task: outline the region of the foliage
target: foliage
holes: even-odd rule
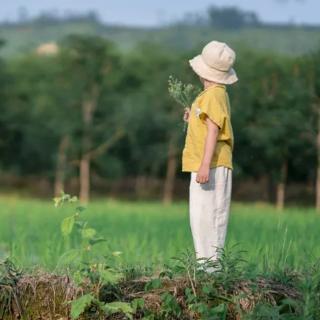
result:
[[[84,312],[87,307],[91,305],[91,304],[94,300],[95,299],[93,295],[89,294],[86,294],[75,300],[71,302],[71,315],[72,319],[76,319]]]
[[[29,54],[17,59],[2,61],[0,65],[1,129],[0,149],[1,153],[0,166],[12,178],[17,177],[27,181],[28,177],[42,177],[50,186],[40,192],[48,194],[51,186],[57,179],[58,159],[65,157],[64,172],[66,185],[78,176],[81,156],[90,156],[94,187],[98,185],[97,181],[112,179],[122,180],[131,177],[147,176],[151,179],[161,179],[166,175],[169,157],[174,156],[176,165],[174,175],[183,178],[177,162],[185,137],[179,129],[183,112],[172,100],[189,107],[199,90],[195,77],[186,62],[193,52],[172,52],[170,48],[143,43],[135,47],[129,55],[120,53],[112,42],[97,37],[76,35],[67,37],[58,44],[62,48],[56,56],[41,56]],[[288,167],[287,182],[312,183],[316,168],[316,135],[317,129],[315,105],[317,101],[318,52],[298,59],[285,56],[238,49],[236,67],[240,81],[229,89],[235,142],[234,158],[235,176],[238,180],[256,179],[265,180],[270,187],[266,197],[272,200],[276,185],[282,176],[281,171],[285,163]],[[83,107],[87,101],[96,102],[90,125],[86,127],[83,121]],[[69,145],[64,154],[59,153],[59,145],[68,136]],[[128,192],[138,192],[139,187],[132,187]],[[180,80],[173,76],[167,77],[174,73]]]
[[[247,27],[261,25],[258,17],[254,12],[250,12],[244,11],[235,7],[224,7],[220,8],[216,6],[211,6],[208,10],[209,22],[212,26],[220,28],[233,29],[238,29],[243,27]]]
[[[183,84],[182,82],[170,75],[168,81],[168,90],[170,95],[176,102],[180,104],[185,108],[191,108],[192,103],[198,94],[200,93],[201,89],[191,84]],[[186,129],[186,122],[184,125],[184,132]]]
[[[53,213],[40,202],[38,216],[33,222],[35,236],[40,239],[44,249],[43,255],[47,254],[45,235],[49,235],[52,242],[57,222],[61,217],[58,212],[63,213],[63,221],[60,226],[64,226],[60,232],[61,240],[65,243],[67,237],[76,241],[70,242],[71,250],[76,250],[77,254],[68,264],[68,273],[73,281],[83,290],[69,302],[73,319],[80,317],[94,318],[117,317],[155,319],[159,318],[176,319],[188,319],[192,315],[207,319],[226,319],[237,314],[244,319],[263,319],[267,318],[284,319],[310,319],[317,318],[319,314],[319,260],[312,265],[305,263],[304,270],[296,271],[295,266],[302,266],[289,255],[280,265],[276,265],[280,260],[275,257],[275,251],[287,257],[285,241],[277,234],[283,234],[283,227],[295,228],[289,236],[297,236],[296,242],[301,241],[301,248],[290,247],[291,253],[295,249],[296,256],[307,251],[305,240],[301,235],[307,226],[309,231],[308,246],[316,248],[310,241],[313,237],[316,242],[317,228],[314,229],[314,238],[310,225],[316,226],[316,216],[311,217],[311,212],[306,216],[294,211],[288,212],[284,221],[277,215],[263,207],[254,213],[253,207],[245,206],[234,207],[238,211],[234,218],[239,220],[232,225],[233,230],[231,234],[237,234],[237,227],[242,233],[242,237],[247,236],[247,243],[253,245],[249,251],[244,251],[236,245],[228,245],[221,251],[217,261],[195,258],[191,250],[181,250],[181,243],[186,247],[187,239],[179,240],[179,228],[183,224],[181,214],[182,207],[173,207],[167,212],[161,212],[159,204],[153,208],[150,204],[121,203],[122,213],[114,202],[100,204],[98,208],[90,206],[90,214],[99,227],[95,229],[89,222],[84,220],[86,210],[82,209],[71,228],[63,210],[80,210],[75,197],[63,193],[55,201],[58,206]],[[162,235],[171,226],[178,246],[177,253],[157,276],[131,277],[134,273],[128,268],[128,276],[118,266],[110,268],[110,261],[106,261],[101,249],[97,250],[100,260],[94,255],[82,257],[82,253],[88,253],[82,247],[88,245],[87,238],[82,239],[83,229],[96,230],[87,233],[96,237],[101,233],[103,224],[110,224],[114,233],[117,220],[121,222],[124,215],[127,219],[138,222],[140,229],[139,213],[147,208],[143,220],[150,219],[143,230],[143,238],[148,238],[147,230],[155,237],[159,238],[152,226],[160,227]],[[18,301],[25,296],[24,292],[35,292],[30,289],[30,278],[9,260],[0,265],[0,299],[8,299],[1,304],[0,312],[7,314],[10,301]],[[24,202],[20,216],[11,206],[8,215],[25,226],[25,218],[31,219],[38,215],[33,202]],[[267,254],[268,265],[259,274],[252,264],[262,259]],[[172,219],[166,228],[157,226],[157,213],[160,221]],[[51,290],[45,291],[46,294],[57,294],[52,290],[49,276],[47,283],[40,278],[39,283],[48,285]],[[253,256],[254,247],[260,240],[265,251],[258,249],[257,256]],[[262,228],[251,233],[246,227],[253,225],[261,224]],[[8,210],[4,210],[0,220],[0,226],[7,226],[8,222],[2,219]],[[159,309],[155,310],[149,307],[153,296]],[[165,234],[165,241],[158,239],[163,249],[170,236]],[[261,240],[263,234],[262,229],[273,237]],[[130,250],[130,238],[125,238],[126,251]],[[100,224],[99,215],[101,208],[107,208],[103,215]],[[27,256],[36,256],[32,245]],[[72,283],[68,277],[62,277],[64,286],[67,278],[68,287]],[[115,212],[114,219],[111,223],[106,217]],[[139,245],[134,245],[133,255],[137,255]],[[21,282],[29,285],[21,292]],[[150,260],[150,253],[155,250],[145,249]],[[41,217],[45,223],[46,228],[39,222]],[[5,233],[7,228],[3,227],[1,237]],[[135,220],[129,213],[134,210]],[[274,228],[275,222],[278,223],[276,234]],[[59,245],[59,241],[55,238],[54,245]],[[245,239],[235,235],[235,239]],[[257,240],[252,244],[252,237]],[[310,252],[303,259],[310,257]],[[108,238],[114,235],[109,232]],[[7,199],[6,206],[11,203]],[[116,241],[118,245],[119,232]],[[48,214],[44,216],[44,209]],[[14,206],[19,205],[13,201]],[[75,262],[77,256],[81,257]]]
[[[118,301],[117,302],[103,303],[99,300],[99,295],[102,287],[109,284],[113,285],[119,282],[125,276],[120,272],[112,268],[105,262],[97,262],[94,256],[88,254],[93,246],[107,240],[97,236],[97,232],[94,228],[88,227],[88,223],[80,218],[86,208],[77,205],[75,214],[64,219],[61,224],[61,233],[65,240],[67,250],[60,260],[59,263],[72,268],[73,276],[74,281],[78,284],[88,286],[88,291],[91,292],[81,296],[71,302],[71,313],[72,319],[76,319],[88,309],[92,305],[96,305],[98,309],[108,315],[118,312],[123,312],[129,319],[133,319],[131,315],[134,311],[129,303]],[[78,199],[62,192],[60,197],[54,198],[55,207],[60,207],[67,203],[76,203]],[[81,240],[81,247],[70,250],[70,237],[75,228]],[[120,252],[114,252],[113,255],[118,255]],[[71,252],[71,256],[67,254]]]
[[[199,93],[200,93],[201,89],[191,84],[184,84],[179,80],[170,75],[168,81],[168,90],[170,95],[174,98],[177,103],[181,104],[184,108],[189,107],[191,107],[191,105],[194,100]]]
[[[1,103],[0,123],[2,136],[0,146],[1,155],[0,167],[13,177],[19,177],[25,180],[30,176],[41,177],[49,184],[56,183],[58,162],[61,157],[65,159],[63,168],[66,185],[78,176],[81,157],[91,156],[91,177],[96,177],[93,182],[113,179],[120,181],[129,177],[147,176],[151,179],[161,179],[167,174],[169,157],[174,156],[176,165],[174,175],[183,178],[177,162],[183,143],[184,135],[179,128],[183,111],[175,106],[172,99],[185,107],[190,105],[199,91],[196,78],[186,62],[193,52],[189,51],[183,53],[173,52],[169,48],[143,43],[139,44],[129,55],[120,53],[112,42],[96,37],[76,35],[68,37],[59,43],[61,49],[56,56],[40,56],[29,54],[17,59],[2,61],[0,65]],[[240,81],[229,89],[235,142],[234,158],[235,176],[238,180],[255,179],[267,180],[270,187],[267,196],[271,201],[284,164],[288,166],[287,182],[312,183],[316,168],[316,135],[317,129],[315,105],[316,101],[318,65],[318,52],[300,59],[242,49],[237,51],[237,62],[236,67]],[[96,102],[90,125],[85,128],[83,108],[88,101]],[[59,147],[67,136],[69,144],[62,156]],[[139,187],[132,187],[128,192],[138,192]],[[40,191],[48,193],[47,189]]]

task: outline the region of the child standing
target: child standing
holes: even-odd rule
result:
[[[232,184],[232,154],[234,142],[229,101],[226,85],[235,83],[238,79],[233,67],[236,56],[234,51],[224,43],[216,41],[212,41],[203,48],[202,53],[193,58],[189,62],[193,70],[199,77],[204,87],[202,91],[193,102],[191,109],[187,108],[183,119],[188,122],[188,128],[182,156],[182,171],[190,172],[189,201],[190,225],[197,258],[204,258],[216,261],[219,254],[218,248],[224,247],[228,223]],[[214,271],[216,268],[209,268],[208,271]]]

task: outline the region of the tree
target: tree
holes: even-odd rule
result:
[[[130,127],[130,140],[132,155],[136,168],[136,173],[138,181],[137,187],[140,188],[140,181],[144,181],[144,176],[159,176],[164,178],[162,198],[165,203],[171,203],[173,196],[175,180],[179,166],[178,157],[180,154],[184,136],[182,119],[183,111],[182,107],[175,103],[168,94],[168,78],[170,74],[186,79],[186,75],[193,76],[192,72],[187,64],[187,58],[181,55],[173,54],[167,49],[145,43],[137,46],[127,59],[126,76],[133,86],[138,86],[131,95],[128,96],[130,100],[135,102],[135,112],[131,115],[132,123]]]
[[[320,80],[319,82],[320,69],[319,65],[320,61],[320,50],[317,51],[305,56],[300,59],[301,69],[303,70],[302,75],[305,81],[307,90],[308,90],[310,97],[307,106],[307,113],[309,116],[309,129],[307,133],[308,142],[315,147],[315,152],[316,159],[315,188],[315,205],[316,209],[320,214]]]
[[[81,119],[81,126],[77,129],[80,137],[79,146],[80,159],[79,162],[79,176],[80,188],[79,197],[82,202],[88,202],[90,193],[90,173],[91,161],[105,152],[120,138],[123,136],[125,131],[118,118],[116,106],[108,105],[108,102],[114,102],[113,86],[117,80],[116,69],[119,64],[119,60],[114,48],[110,42],[99,37],[83,36],[69,36],[63,43],[62,59],[61,62],[64,66],[65,76],[72,85],[73,97],[77,104]]]
[[[222,7],[220,8],[216,6],[211,6],[208,10],[209,23],[214,27],[231,29],[235,29],[243,27],[252,26],[256,26],[259,24],[259,20],[255,12],[249,12],[241,10],[236,7]]]
[[[236,148],[235,155],[240,154],[240,167],[250,175],[259,176],[267,175],[271,185],[276,181],[276,207],[281,210],[284,206],[285,196],[285,187],[288,175],[288,167],[297,156],[293,149],[302,148],[304,142],[302,138],[307,127],[306,116],[304,105],[308,98],[308,93],[303,88],[303,83],[295,60],[279,56],[261,55],[254,55],[249,59],[250,63],[240,67],[240,74],[243,67],[245,71],[235,93],[235,105],[237,109],[232,113],[235,125],[235,134],[237,138],[237,131],[242,131],[240,140]]]

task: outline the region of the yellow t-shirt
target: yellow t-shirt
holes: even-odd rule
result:
[[[185,146],[182,155],[182,171],[189,172],[195,171],[197,172],[201,164],[204,151],[207,132],[207,127],[205,120],[207,116],[220,127],[220,128],[214,153],[211,162],[210,168],[220,166],[224,166],[233,169],[232,160],[232,154],[234,142],[233,132],[231,122],[231,115],[229,98],[225,85],[220,85],[211,86],[202,91],[196,98],[192,104],[189,116],[188,128],[185,141]]]

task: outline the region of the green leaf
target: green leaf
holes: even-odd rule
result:
[[[77,285],[81,285],[84,281],[86,278],[82,273],[80,270],[78,270],[72,274],[72,278],[75,284]]]
[[[55,207],[59,207],[63,205],[65,203],[73,203],[78,201],[78,198],[75,196],[71,197],[70,195],[65,193],[62,190],[61,193],[60,197],[56,197],[53,199],[55,204]]]
[[[115,302],[107,303],[101,308],[107,313],[105,314],[110,315],[117,312],[122,312],[130,319],[132,319],[132,313],[134,313],[134,310],[130,304],[131,303],[117,301]]]
[[[208,295],[209,294],[210,294],[212,290],[211,291],[211,287],[207,286],[203,286],[202,288],[202,292]]]
[[[131,305],[135,313],[137,310],[137,309],[141,308],[141,309],[143,308],[145,304],[145,300],[142,298],[136,298],[131,301]]]
[[[84,312],[85,308],[89,306],[92,302],[95,299],[93,295],[89,294],[87,294],[71,302],[71,315],[72,319],[76,319]]]
[[[227,307],[225,303],[222,303],[210,309],[210,313],[217,314],[221,315],[222,318],[223,319],[225,319],[225,317],[222,317],[222,314],[225,315],[226,315],[227,309]]]
[[[162,282],[160,278],[156,278],[151,280],[145,284],[144,289],[145,291],[161,288],[162,286]]]
[[[110,269],[107,269],[103,270],[99,270],[100,277],[103,283],[109,283],[114,284],[118,282],[123,276],[123,274],[119,272],[116,272]]]
[[[71,234],[71,232],[72,232],[75,220],[74,216],[72,216],[64,219],[61,224],[61,231],[63,236],[65,237]]]
[[[91,228],[86,228],[82,230],[81,235],[83,239],[91,239],[95,237],[96,233],[97,233],[95,229]]]

